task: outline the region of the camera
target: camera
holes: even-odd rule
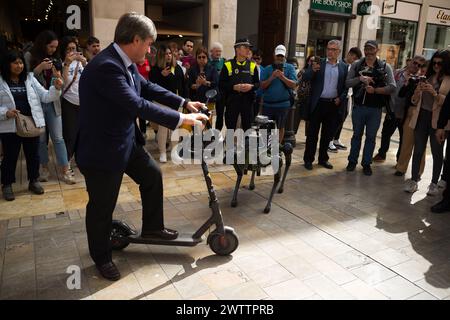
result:
[[[51,58],[51,61],[53,65],[57,71],[61,71],[62,69],[62,64],[61,60],[53,58],[52,60]]]
[[[366,67],[366,68],[360,71],[360,75],[370,77],[372,78],[374,82],[372,85],[375,88],[382,87],[386,86],[387,78],[387,72],[383,69],[385,68],[372,68]]]
[[[415,84],[417,84],[421,82],[423,83],[427,82],[427,77],[425,76],[411,76],[410,79],[411,82]]]
[[[284,71],[284,64],[274,64],[273,67],[274,70],[277,70]]]

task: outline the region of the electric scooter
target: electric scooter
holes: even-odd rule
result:
[[[130,243],[175,246],[182,246],[193,247],[203,242],[202,237],[214,224],[216,229],[207,236],[207,243],[212,251],[218,255],[223,256],[230,255],[238,248],[239,242],[238,236],[232,227],[224,226],[223,217],[220,208],[219,203],[209,172],[207,164],[203,155],[201,165],[209,196],[209,207],[211,208],[212,214],[209,218],[193,235],[189,234],[180,234],[175,240],[168,240],[157,238],[142,238],[139,234],[123,221],[113,220],[111,236],[111,244],[113,250],[122,250],[127,247]],[[217,90],[209,90],[206,94],[207,100],[206,105],[208,105],[209,100],[214,98],[217,94]],[[199,110],[209,117],[211,112],[207,109]],[[206,129],[211,129],[211,124],[209,120],[206,123]]]

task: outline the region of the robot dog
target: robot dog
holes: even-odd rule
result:
[[[284,145],[280,145],[278,152],[271,154],[273,134],[276,126],[274,121],[265,116],[257,116],[254,124],[252,127],[254,136],[255,134],[258,142],[257,151],[262,147],[266,151],[265,158],[272,159],[268,164],[266,160],[263,164],[258,152],[256,164],[251,164],[249,160],[250,144],[248,143],[249,139],[246,140],[245,147],[245,159],[244,163],[240,163],[237,161],[238,157],[238,152],[236,149],[234,156],[235,163],[233,165],[237,174],[237,178],[231,203],[231,207],[237,207],[238,203],[237,198],[239,189],[243,176],[248,174],[248,172],[252,172],[249,190],[255,190],[255,175],[260,176],[262,169],[266,169],[271,165],[278,161],[278,168],[274,172],[274,180],[267,204],[263,212],[267,214],[271,211],[271,203],[276,190],[278,189],[278,193],[283,193],[285,180],[291,164],[293,149],[292,145],[289,143],[285,143]],[[281,154],[282,153],[285,155],[286,163],[283,175],[282,173],[283,161]],[[265,137],[260,134],[262,129],[268,135]],[[278,139],[277,134],[274,138]],[[263,145],[261,146],[261,141]]]

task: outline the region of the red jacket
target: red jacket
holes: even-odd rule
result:
[[[136,64],[139,72],[146,80],[149,80],[149,77],[151,69],[148,59],[145,59],[144,63],[142,65]]]

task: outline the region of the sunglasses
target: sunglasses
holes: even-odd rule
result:
[[[420,62],[414,61],[413,60],[413,64],[419,67],[420,68],[424,67],[426,65],[422,64],[418,63]]]
[[[442,66],[442,61],[433,61],[433,65]]]
[[[197,59],[207,59],[207,56],[197,56]]]

